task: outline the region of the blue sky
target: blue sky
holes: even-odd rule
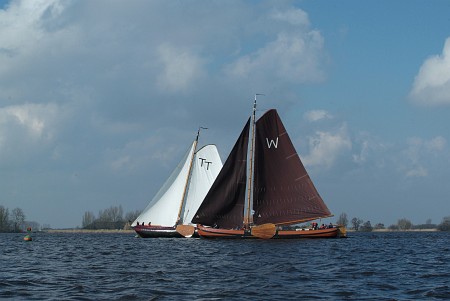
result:
[[[143,209],[178,162],[194,137],[199,126],[210,128],[202,133],[200,144],[215,143],[224,161],[250,113],[254,93],[266,93],[259,100],[259,113],[273,107],[277,109],[313,181],[332,212],[390,225],[405,217],[418,225],[430,218],[435,224],[450,214],[450,151],[450,5],[446,1],[151,1],[0,1],[0,206],[24,209],[27,219],[57,227],[80,226],[83,213],[120,205],[127,211]]]

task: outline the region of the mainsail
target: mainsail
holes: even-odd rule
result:
[[[294,147],[290,138],[276,110],[270,109],[256,123],[254,175],[253,200],[253,223],[258,224],[270,223],[277,224],[292,224],[329,216],[330,212],[317,191],[312,182]]]
[[[238,229],[249,226],[245,222],[244,212],[252,213],[253,225],[271,224],[280,225],[298,223],[332,215],[315,188],[298,155],[276,111],[272,109],[267,112],[256,122],[253,178],[247,183],[246,172],[250,118],[245,126],[222,169],[192,221],[194,223],[225,229]],[[246,204],[245,187],[249,184],[252,190],[250,207],[243,210]]]
[[[250,118],[246,124],[215,181],[199,208],[192,221],[193,223],[220,227],[221,228],[242,228],[243,224],[243,218],[245,198],[247,158],[247,149],[249,132]]]
[[[217,176],[222,168],[222,163],[215,145],[207,145],[197,151],[194,158],[191,176],[189,182],[188,190],[185,204],[182,209],[180,224],[189,224]]]
[[[197,140],[194,141],[178,165],[149,204],[132,224],[132,226],[136,226],[138,222],[151,223],[152,225],[175,226],[178,224],[188,224],[192,215],[197,209],[206,193],[211,186],[222,167],[222,163],[215,145],[208,145],[194,153]],[[179,219],[179,212],[181,215]]]

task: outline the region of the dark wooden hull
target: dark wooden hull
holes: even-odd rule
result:
[[[277,230],[275,234],[271,239],[304,239],[327,238],[338,238],[345,237],[345,231],[338,227],[333,227],[335,228],[330,228],[314,230]],[[246,231],[242,229],[237,230],[229,229],[220,229],[207,227],[200,225],[197,226],[198,235],[202,238],[213,238],[236,239],[259,238],[252,235],[250,231]]]
[[[154,226],[143,225],[139,225],[134,227],[133,228],[139,237],[144,238],[183,238],[186,236],[181,235],[176,229],[176,227]],[[196,230],[192,236],[193,237],[199,237],[197,233],[197,231]]]

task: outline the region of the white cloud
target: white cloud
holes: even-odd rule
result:
[[[24,65],[23,59],[38,55],[42,55],[41,50],[47,48],[54,38],[61,39],[67,32],[63,35],[59,35],[61,32],[50,27],[51,22],[60,18],[64,8],[63,4],[58,0],[41,0],[31,1],[12,2],[7,11],[0,11],[0,73],[11,68],[10,64],[16,64],[16,66]]]
[[[361,131],[353,136],[355,136],[352,149],[353,151],[352,158],[352,162],[362,166],[366,169],[371,168],[381,169],[386,167],[386,160],[389,152],[393,145],[387,145],[385,142],[381,141],[379,137],[374,136],[369,132],[365,131]]]
[[[403,157],[399,162],[403,161],[404,162],[401,168],[405,173],[406,177],[425,177],[429,175],[427,166],[431,165],[431,158],[435,157],[445,151],[446,145],[446,139],[441,136],[437,136],[429,140],[427,140],[417,137],[409,138],[407,142],[408,146],[402,153]]]
[[[304,11],[300,9],[289,9],[291,10],[281,11],[274,11],[270,16],[272,19],[287,22],[295,26],[304,26],[306,27],[310,25],[308,14]]]
[[[127,166],[129,166],[130,162],[130,156],[123,156],[119,158],[112,162],[111,163],[111,168],[114,170],[119,170],[126,167]]]
[[[413,137],[408,139],[407,144],[408,142],[408,147],[405,151],[409,159],[413,162],[418,162],[421,157],[424,157],[444,151],[446,146],[446,139],[441,136],[437,136],[429,140],[418,137]]]
[[[51,139],[53,130],[51,122],[52,123],[58,114],[58,107],[54,104],[23,104],[25,105],[11,106],[0,108],[0,126],[1,124],[0,133],[3,128],[7,128],[12,124],[18,125],[28,133],[30,137],[37,139],[41,138],[46,139]]]
[[[450,37],[446,39],[442,54],[429,57],[422,65],[415,79],[410,95],[411,99],[417,104],[434,106],[443,105],[450,105]]]
[[[65,23],[67,18],[64,14],[72,2],[53,0],[49,1],[12,1],[7,10],[0,11],[0,99],[7,100],[9,104],[14,103],[22,104],[29,103],[62,102],[69,86],[75,87],[74,83],[78,77],[85,60],[79,57],[74,57],[74,53],[81,50],[85,44],[83,40],[83,35],[79,33],[78,28]]]
[[[321,68],[323,55],[324,40],[319,31],[308,29],[309,22],[306,13],[298,9],[294,9],[281,12],[277,12],[271,15],[271,19],[281,20],[293,25],[301,25],[293,28],[287,28],[277,33],[276,38],[252,53],[241,56],[233,63],[226,68],[227,75],[241,79],[246,78],[258,78],[263,79],[274,76],[278,79],[292,83],[314,82],[323,80],[325,76]]]
[[[302,158],[304,164],[308,166],[318,166],[331,167],[342,153],[352,150],[352,143],[348,134],[347,126],[344,124],[336,132],[327,132],[317,131],[314,137],[309,137],[309,145],[310,153]]]
[[[57,134],[62,116],[62,109],[55,104],[32,104],[16,105],[0,108],[0,162],[20,162],[32,157],[37,153],[51,145]]]
[[[252,76],[260,77],[262,75],[276,75],[277,78],[291,82],[296,83],[320,81],[324,79],[324,74],[320,67],[321,62],[318,55],[322,52],[323,44],[323,39],[320,33],[316,31],[312,31],[305,35],[302,35],[282,32],[278,35],[275,41],[269,43],[264,47],[252,54],[241,57],[227,70],[230,75],[244,78]]]
[[[409,177],[424,177],[428,176],[428,170],[426,169],[422,166],[417,166],[416,168],[409,170],[406,172],[406,176]]]
[[[330,113],[325,110],[313,110],[309,111],[304,114],[304,118],[308,121],[313,122],[318,121],[324,119],[332,119],[333,117]]]
[[[430,141],[426,141],[425,145],[430,152],[439,152],[444,150],[446,146],[446,140],[445,138],[441,136],[439,136],[432,138]]]
[[[159,58],[163,65],[163,70],[158,77],[158,86],[165,91],[184,91],[188,89],[196,79],[202,77],[205,73],[204,66],[205,60],[188,49],[178,48],[165,44],[158,47],[158,52]]]
[[[44,12],[53,5],[57,1],[27,1],[22,3],[16,2],[11,2],[8,11],[0,10],[0,35],[2,44],[2,48],[5,52],[7,49],[11,55],[19,51],[23,51],[25,46],[33,47],[35,41],[42,37],[39,26],[39,22]]]
[[[353,154],[352,157],[354,162],[358,164],[362,164],[362,163],[366,162],[369,152],[369,142],[367,141],[363,141],[361,144],[361,149],[359,154]]]

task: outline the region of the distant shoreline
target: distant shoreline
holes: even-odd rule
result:
[[[52,233],[92,233],[111,234],[115,234],[117,233],[122,234],[131,234],[135,233],[135,231],[131,229],[130,230],[116,229],[94,229],[96,230],[88,229],[50,229],[46,230],[42,230],[41,232]]]
[[[431,229],[414,229],[400,230],[382,229],[374,229],[371,231],[367,231],[370,232],[437,232],[438,230],[437,228],[433,228]],[[365,232],[363,231],[356,231],[352,229],[347,229],[348,232]]]

